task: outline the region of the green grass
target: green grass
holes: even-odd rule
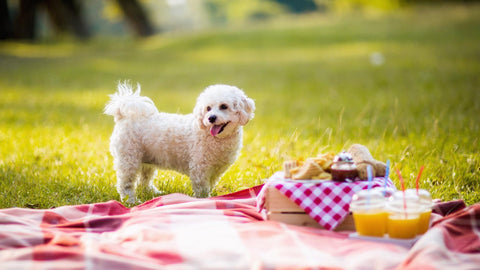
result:
[[[347,16],[317,15],[282,19],[268,23],[189,34],[163,35],[140,41],[125,39],[97,39],[82,44],[66,41],[35,44],[0,43],[0,207],[23,207],[46,208],[68,204],[90,203],[118,199],[108,142],[113,126],[113,119],[101,113],[118,80],[128,79],[142,84],[142,93],[152,98],[161,111],[188,113],[193,109],[196,97],[205,86],[215,83],[236,84],[257,102],[256,118],[245,127],[244,146],[240,157],[221,179],[214,193],[218,195],[257,185],[281,168],[283,161],[292,158],[313,156],[326,151],[339,152],[354,143],[364,143],[378,160],[390,159],[394,168],[401,171],[408,187],[414,187],[414,179],[421,166],[425,166],[420,187],[430,190],[433,196],[444,200],[463,199],[468,204],[480,202],[480,117],[480,5],[415,8],[398,12],[389,16],[371,18],[353,14]],[[164,172],[155,181],[158,187],[168,193],[177,192],[192,194],[188,178],[172,172]],[[369,60],[371,52],[381,52],[385,58],[385,65],[373,66]],[[141,193],[142,201],[151,198],[152,194]],[[391,175],[394,182],[400,187],[397,175]]]

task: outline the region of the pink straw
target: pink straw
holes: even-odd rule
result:
[[[407,208],[406,204],[405,189],[404,180],[401,175],[400,171],[397,168],[396,170],[397,174],[400,180],[403,194],[403,200],[405,216],[406,220],[408,218],[407,215]]]
[[[418,196],[419,186],[419,180],[422,174],[424,167],[425,166],[421,166],[420,170],[416,179],[416,190]]]

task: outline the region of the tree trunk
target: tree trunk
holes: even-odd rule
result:
[[[77,37],[81,39],[85,39],[89,37],[89,34],[85,23],[81,14],[81,9],[79,5],[73,0],[45,0],[44,2],[51,21],[57,31],[62,32],[71,32]]]
[[[140,4],[135,0],[116,0],[124,14],[127,21],[133,29],[135,33],[139,36],[143,37],[153,35],[154,31],[152,26]]]
[[[14,37],[16,38],[23,39],[34,40],[36,35],[35,26],[36,15],[37,7],[40,2],[39,0],[20,0],[19,9],[19,13],[15,21],[14,32]]]
[[[13,26],[10,15],[8,7],[7,0],[0,0],[0,40],[3,40],[13,38]]]

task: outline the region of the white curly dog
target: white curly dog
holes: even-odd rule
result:
[[[195,197],[208,197],[222,175],[236,159],[242,144],[242,126],[246,125],[254,116],[255,105],[254,101],[246,96],[243,91],[234,86],[224,85],[213,85],[206,88],[198,97],[193,113],[185,115],[159,112],[151,99],[140,95],[140,86],[134,91],[128,83],[119,83],[118,92],[110,96],[111,100],[106,106],[104,112],[114,117],[115,125],[110,141],[110,150],[114,160],[114,168],[117,174],[117,189],[123,202],[126,198],[128,203],[136,203],[135,189],[138,184],[143,185],[158,194],[162,193],[152,184],[157,169],[165,169],[174,170],[189,176],[191,181]]]

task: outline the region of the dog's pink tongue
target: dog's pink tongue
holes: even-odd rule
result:
[[[216,136],[220,131],[222,127],[222,125],[214,125],[213,127],[212,125],[210,132],[212,136]]]

